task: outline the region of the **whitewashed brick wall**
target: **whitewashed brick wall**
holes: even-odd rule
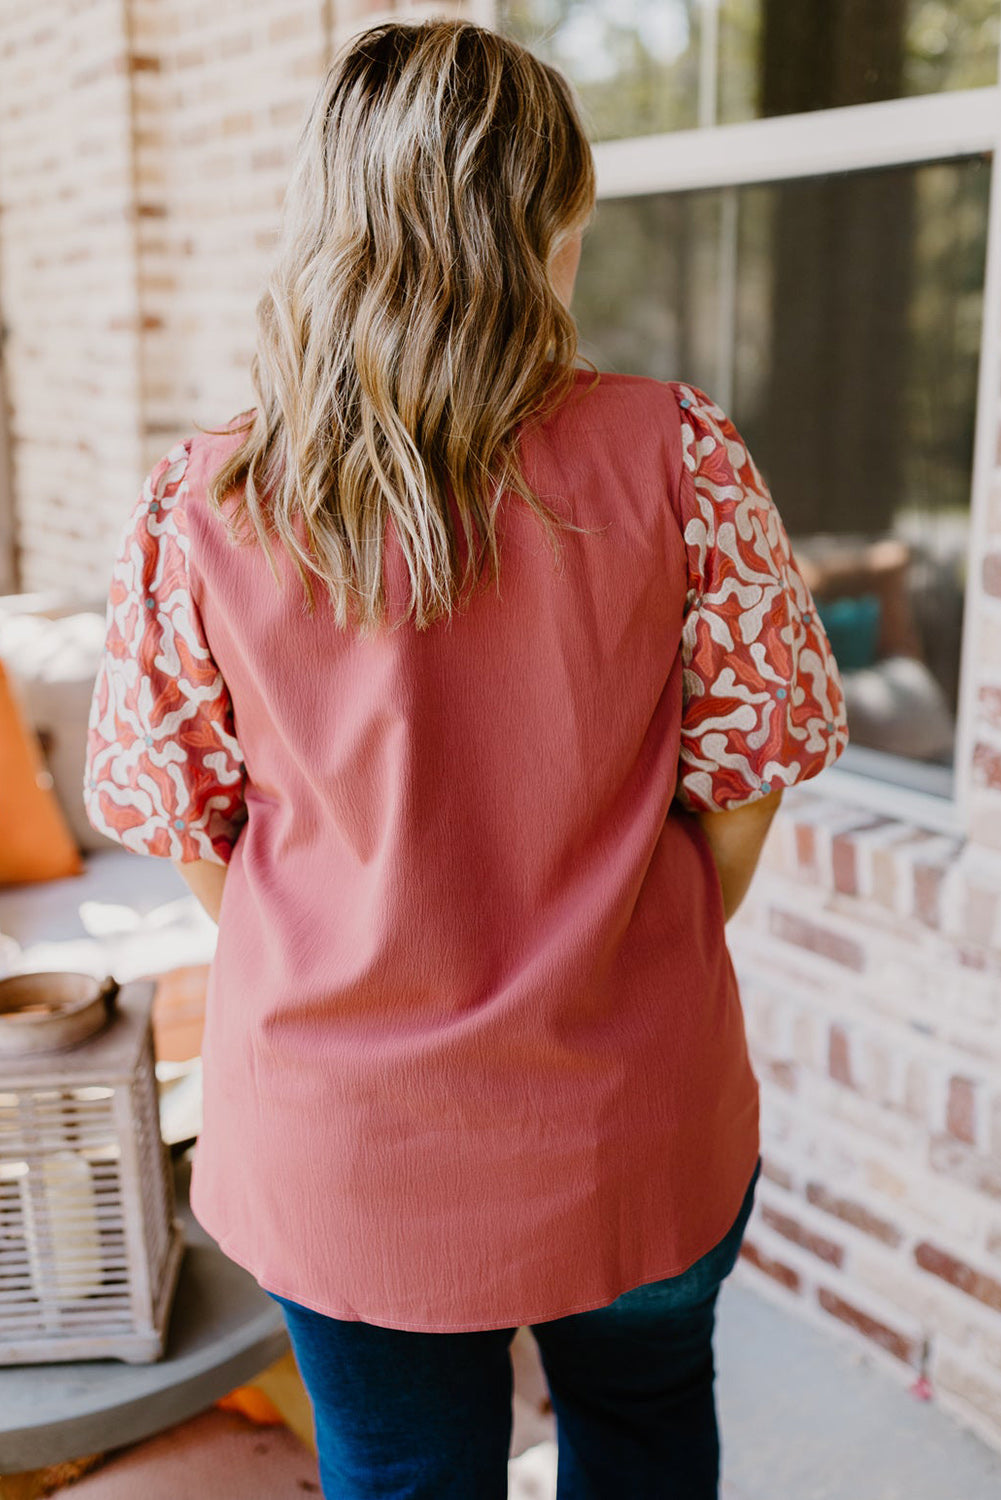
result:
[[[144,327],[142,349],[143,461],[149,467],[194,422],[217,427],[254,401],[248,373],[255,335],[254,308],[266,279],[291,152],[310,96],[323,74],[329,39],[320,0],[290,0],[205,6],[190,0],[132,0],[133,44],[148,64],[133,77],[138,209],[139,291]]]
[[[0,308],[6,332],[4,357],[11,414],[11,441],[21,587],[88,588],[104,578],[108,564],[108,524],[135,488],[140,461],[139,342],[130,116],[130,58],[120,0],[49,0],[42,8],[4,1],[0,16]]]
[[[1001,855],[966,838],[952,838],[827,800],[808,784],[784,797],[751,892],[729,928],[729,941],[741,987],[752,1059],[762,1085],[763,1173],[738,1272],[809,1318],[870,1347],[876,1359],[908,1385],[925,1372],[939,1401],[1001,1449]]]
[[[307,107],[335,46],[352,32],[384,15],[460,14],[461,4],[377,6],[359,0],[223,0],[208,6],[196,0],[49,0],[42,8],[0,0],[0,312],[5,327],[19,584],[23,590],[67,587],[96,598],[105,587],[117,535],[148,468],[193,424],[217,426],[253,401],[248,369],[254,341],[254,309],[267,275],[291,153]]]

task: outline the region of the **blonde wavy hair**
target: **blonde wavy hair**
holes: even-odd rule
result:
[[[562,74],[510,39],[470,22],[437,20],[376,25],[352,38],[336,55],[306,116],[284,201],[275,263],[257,307],[257,345],[250,372],[259,403],[221,431],[245,435],[211,479],[208,501],[219,514],[232,494],[231,539],[262,544],[277,580],[269,533],[290,551],[313,613],[313,576],[326,586],[339,626],[355,623],[364,633],[386,623],[383,565],[385,521],[394,521],[411,579],[410,616],[421,630],[460,604],[468,583],[499,576],[496,516],[504,490],[514,490],[538,516],[558,554],[556,529],[582,530],[556,514],[529,486],[518,460],[518,428],[539,419],[572,393],[578,330],[549,280],[549,262],[594,213],[594,164],[573,90]],[[467,554],[463,565],[448,494],[452,494]]]

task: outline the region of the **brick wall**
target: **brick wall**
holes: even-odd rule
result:
[[[785,796],[751,892],[728,931],[742,993],[751,1055],[762,1086],[762,1177],[738,1272],[810,1319],[843,1333],[904,1381],[926,1372],[940,1402],[1001,1448],[1001,857],[968,839],[950,837],[828,800],[808,785]]]
[[[970,789],[968,825],[979,840],[1001,850],[1001,406],[995,406],[994,443],[984,443],[986,451],[981,457],[985,474],[986,503],[981,514],[970,570],[971,627],[965,665],[972,682],[972,730],[968,752]],[[992,397],[997,395],[997,342],[992,346],[995,366],[989,373]]]
[[[324,72],[328,33],[321,0],[244,0],[239,4],[205,6],[197,0],[131,0],[133,46],[145,65],[133,76],[140,303],[144,330],[141,353],[143,463],[149,468],[190,424],[220,425],[254,401],[248,370],[255,336],[254,308],[266,278],[291,151],[309,98]]]
[[[42,9],[0,0],[0,308],[7,333],[4,357],[9,389],[18,584],[21,589],[70,588],[98,598],[104,590],[120,528],[146,471],[191,424],[217,426],[253,401],[248,366],[254,343],[254,308],[267,274],[291,153],[307,106],[333,48],[352,32],[387,16],[462,12],[461,3],[374,5],[366,0],[218,0],[52,0]]]
[[[11,443],[21,587],[70,587],[103,581],[110,567],[108,526],[138,483],[140,414],[137,393],[139,334],[136,289],[130,113],[130,58],[120,0],[51,0],[43,7],[3,5],[0,22],[0,290],[5,338],[4,359],[11,412]]]
[[[924,1365],[939,1399],[1001,1449],[1001,453],[971,572],[967,666],[972,712],[958,767],[970,837],[953,838],[843,805],[814,783],[784,799],[751,894],[729,929],[762,1096],[763,1176],[738,1273],[911,1381]],[[287,168],[303,113],[333,47],[350,31],[392,12],[383,7],[312,0],[54,0],[36,9],[0,0],[0,293],[11,404],[21,588],[69,587],[102,597],[119,528],[145,471],[194,422],[214,426],[249,404],[254,307],[267,271]],[[489,0],[470,0],[465,13],[489,21]],[[406,6],[409,16],[461,6]]]

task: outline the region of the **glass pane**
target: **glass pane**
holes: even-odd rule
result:
[[[718,386],[720,192],[699,192],[599,200],[587,237],[574,294],[573,308],[581,335],[581,351],[603,369],[649,374],[659,379],[674,379],[677,370],[704,387]]]
[[[560,68],[575,82],[585,108],[591,139],[611,139],[785,114],[998,83],[1001,0],[827,0],[820,6],[788,0],[498,0],[496,25]],[[712,61],[714,32],[717,38],[715,70]]]
[[[776,500],[843,669],[853,743],[943,767],[952,763],[968,545],[972,458],[990,170],[989,157],[695,193],[602,200],[587,235],[573,305],[585,352],[600,367],[695,382],[732,414]]]
[[[718,122],[723,123],[996,84],[998,77],[1000,3],[996,0],[869,0],[862,6],[851,0],[830,0],[822,6],[808,6],[784,0],[721,0],[718,60]]]
[[[576,84],[586,115],[591,139],[610,139],[693,127],[697,122],[700,0],[500,0],[497,27],[518,39],[538,56],[560,68]]]

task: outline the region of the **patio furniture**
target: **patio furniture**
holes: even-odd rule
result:
[[[43,971],[0,978],[0,1215],[4,1224],[0,1240],[0,1366],[116,1357],[137,1364],[161,1359],[184,1244],[174,1210],[170,1156],[162,1138],[151,1012],[157,982],[149,980],[120,985],[110,974],[102,982],[85,973]]]

